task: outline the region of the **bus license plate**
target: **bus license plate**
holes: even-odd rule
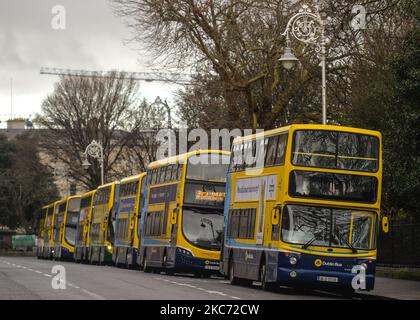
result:
[[[206,269],[211,270],[219,270],[219,266],[215,266],[207,265],[203,267]]]
[[[330,277],[322,276],[318,276],[317,279],[318,281],[327,282],[332,282],[336,283],[338,282],[338,278],[336,277]]]

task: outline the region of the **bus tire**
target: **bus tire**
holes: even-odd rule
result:
[[[240,283],[240,282],[239,278],[235,277],[234,274],[234,262],[233,255],[230,260],[229,258],[229,274],[228,272],[229,280],[231,285],[239,285]]]
[[[275,285],[266,281],[266,273],[267,275],[266,269],[266,265],[264,260],[263,260],[260,267],[260,278],[261,286],[262,290],[266,291],[270,291],[273,290],[274,286]]]
[[[162,265],[163,267],[163,271],[164,271],[166,275],[173,275],[173,270],[172,268],[168,268],[167,265],[167,252],[165,248],[163,259]]]
[[[143,263],[143,270],[145,273],[149,273],[151,272],[151,268],[148,265],[147,260],[147,256],[145,251]]]

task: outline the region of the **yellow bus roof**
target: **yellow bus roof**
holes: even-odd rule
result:
[[[144,172],[142,173],[128,177],[126,177],[120,180],[120,184],[134,181],[138,180],[147,174]]]
[[[358,128],[343,126],[332,125],[312,124],[295,124],[286,126],[273,129],[242,137],[236,137],[233,143],[236,144],[240,143],[244,141],[248,141],[259,138],[264,137],[275,135],[283,132],[287,132],[293,130],[304,130],[302,129],[311,130],[329,130],[336,131],[357,133],[375,136],[381,139],[382,135],[379,131]]]
[[[63,198],[65,199],[61,199],[54,202],[54,206],[56,206],[67,201],[67,198]]]
[[[88,197],[92,195],[97,191],[95,190],[90,190],[92,191],[88,191],[82,194],[81,197],[84,198]]]
[[[119,184],[119,181],[115,181],[111,182],[98,186],[97,190],[107,187],[117,184]]]
[[[70,199],[80,198],[83,196],[81,195],[71,195],[73,196],[69,196],[67,199],[67,201],[72,200]]]
[[[194,155],[203,154],[221,154],[230,155],[230,151],[216,150],[195,150],[183,154],[170,157],[159,160],[153,162],[148,165],[148,168],[151,169],[163,166],[170,164],[180,163],[184,162],[190,157]]]

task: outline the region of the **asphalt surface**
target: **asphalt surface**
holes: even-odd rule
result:
[[[123,269],[107,266],[96,266],[54,261],[39,260],[34,257],[0,257],[0,300],[23,300],[27,299],[36,300],[87,299],[92,300],[125,299],[145,299],[160,300],[164,299],[187,300],[241,300],[245,299],[260,300],[295,300],[318,299],[343,299],[341,295],[314,291],[304,292],[287,288],[281,288],[273,292],[262,291],[256,282],[252,287],[232,286],[224,278],[213,277],[209,279],[196,278],[186,275],[180,275],[168,276],[164,274],[150,273],[145,273],[141,271]],[[52,284],[57,283],[53,269],[57,264],[65,267],[65,289],[54,289]],[[374,299],[383,298],[373,295],[364,295],[358,294],[353,299]]]

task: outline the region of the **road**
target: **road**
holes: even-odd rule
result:
[[[97,300],[120,299],[149,299],[158,300],[165,299],[188,300],[241,300],[245,299],[264,300],[342,299],[341,296],[320,292],[302,292],[286,288],[282,288],[273,293],[260,290],[257,284],[252,287],[231,286],[226,280],[221,278],[201,279],[186,275],[168,276],[164,274],[146,273],[140,271],[123,269],[106,266],[97,266],[77,264],[70,262],[62,262],[39,260],[33,257],[0,257],[0,300],[16,299],[23,300],[27,299],[36,300],[61,299],[93,299]],[[52,283],[56,274],[51,271],[54,265],[61,265],[65,267],[66,283],[66,289],[53,289]],[[381,298],[373,295],[357,295],[355,299],[374,298]]]

